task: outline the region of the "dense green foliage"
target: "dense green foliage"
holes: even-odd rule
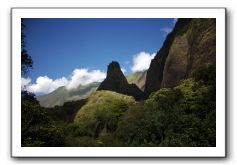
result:
[[[158,91],[151,94],[148,99],[144,101],[136,102],[133,97],[109,91],[98,91],[91,95],[88,100],[80,102],[70,102],[63,105],[65,106],[58,106],[46,109],[41,107],[34,97],[27,95],[27,98],[23,98],[22,107],[22,142],[23,146],[90,146],[98,147],[113,146],[140,146],[177,147],[181,146],[186,147],[216,146],[216,121],[215,78],[215,66],[208,65],[207,67],[199,69],[193,73],[193,77],[182,81],[174,88],[163,88]]]
[[[128,108],[128,106],[134,104],[135,102],[134,98],[130,96],[128,96],[114,92],[109,91],[105,91],[101,90],[103,91],[98,91],[92,95],[89,99],[88,103],[80,109],[80,110],[77,114],[74,121],[83,129],[85,134],[91,136],[96,137],[105,129],[106,132],[112,132],[116,130],[118,121],[119,119],[124,113]]]
[[[23,90],[22,95],[21,116],[22,114],[21,121],[21,138],[22,146],[30,147],[33,146],[39,147],[40,146],[62,146],[64,140],[62,134],[62,130],[55,125],[48,115],[46,110],[40,106],[38,102],[35,98],[34,95],[24,91]]]
[[[215,67],[209,65],[208,67],[199,69],[198,71],[194,73],[194,77],[192,78],[181,81],[177,87],[173,88],[164,88],[151,94],[149,98],[144,102],[136,103],[128,106],[128,109],[121,116],[118,121],[117,129],[112,131],[108,131],[105,129],[98,135],[94,137],[95,146],[171,146],[175,147],[182,146],[215,146],[216,142],[215,103]],[[88,112],[92,107],[99,113],[94,113],[99,119],[102,115],[105,119],[107,114],[100,115],[101,111],[98,105],[88,107]],[[110,115],[109,120],[113,111],[106,112],[111,108],[107,108],[102,110]],[[88,123],[93,120],[86,118],[82,115],[81,115]],[[106,141],[101,140],[103,136],[108,138]],[[89,142],[93,141],[91,134]]]
[[[118,136],[130,146],[170,146],[174,147],[179,146],[215,146],[215,99],[213,96],[212,91],[213,91],[211,86],[207,86],[200,82],[197,82],[192,79],[188,79],[183,81],[180,85],[172,89],[164,88],[152,94],[148,100],[142,105],[130,108],[121,120],[117,132]]]
[[[62,105],[64,106],[56,106],[53,108],[46,108],[48,113],[48,114],[52,120],[56,121],[69,123],[74,121],[75,116],[79,109],[87,102],[87,99],[81,99],[83,100],[73,101],[67,102]]]

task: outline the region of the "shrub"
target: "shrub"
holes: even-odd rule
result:
[[[39,102],[35,99],[34,95],[27,92],[23,92],[22,95],[21,116],[22,116],[21,121],[21,140],[22,144],[20,144],[24,147],[28,147],[32,146],[36,147],[43,146],[62,146],[64,142],[64,139],[62,130],[54,125],[54,122],[48,117],[47,112],[44,108],[40,107]]]

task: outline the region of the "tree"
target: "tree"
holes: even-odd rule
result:
[[[24,48],[26,47],[25,42],[25,37],[26,37],[23,31],[24,31],[25,26],[24,23],[24,19],[22,19],[21,26],[21,72],[24,77],[28,72],[30,68],[31,70],[33,67],[33,61],[31,57],[28,53],[26,49]]]
[[[37,99],[36,99],[34,94],[27,91],[23,89],[21,93],[21,145],[24,147],[31,147],[42,146],[46,147],[53,146],[62,146],[64,142],[64,137],[61,129],[56,127],[54,122],[51,119],[47,113],[46,109],[41,107]],[[21,26],[21,31],[22,29],[21,36],[21,70],[22,76],[26,76],[26,75],[29,71],[29,70],[33,68],[33,61],[31,57],[28,53],[26,49],[25,41],[25,37],[26,37],[23,31],[25,27],[24,23],[24,19],[22,19]]]

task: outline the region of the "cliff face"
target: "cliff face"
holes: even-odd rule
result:
[[[129,84],[136,84],[140,90],[144,91],[145,87],[145,84],[147,71],[142,71],[144,72],[138,72],[127,75],[127,77],[126,77]]]
[[[107,72],[107,76],[105,80],[102,82],[98,88],[98,90],[107,90],[114,91],[118,93],[126,94],[127,95],[132,96],[137,100],[141,100],[143,97],[143,92],[134,84],[130,84],[128,83],[126,78],[123,74],[121,70],[120,66],[118,62],[117,62],[114,61],[109,64]]]
[[[160,89],[163,77],[163,72],[165,65],[166,59],[169,53],[169,51],[174,39],[177,32],[178,31],[187,25],[191,20],[192,19],[179,19],[176,24],[172,32],[168,34],[166,39],[163,44],[163,45],[159,51],[157,53],[155,57],[151,62],[150,66],[147,72],[145,87],[145,89],[144,91],[147,98],[151,92],[156,91],[159,89]]]
[[[150,93],[158,90],[163,87],[173,87],[177,85],[180,80],[190,77],[193,72],[199,68],[206,65],[211,64],[215,64],[216,48],[216,26],[215,19],[205,19],[179,19],[176,24],[174,29],[167,37],[162,47],[155,57],[151,62],[150,66],[147,72],[146,82],[145,87],[145,94],[147,98]]]

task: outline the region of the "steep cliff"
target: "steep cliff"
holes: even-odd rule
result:
[[[131,96],[133,96],[136,100],[140,100],[143,99],[143,92],[134,84],[129,84],[126,78],[123,74],[121,70],[120,66],[118,62],[117,62],[114,61],[109,64],[107,72],[107,76],[105,80],[101,83],[97,90],[107,90],[114,91],[118,93],[125,94]]]
[[[177,85],[180,80],[190,77],[194,71],[201,67],[206,66],[210,64],[215,64],[216,48],[216,28],[215,19],[207,19],[202,18],[198,19],[178,19],[178,20],[173,30],[167,37],[162,47],[158,52],[155,57],[151,62],[150,66],[147,72],[146,82],[145,87],[145,94],[147,98],[150,93],[158,90],[163,87],[173,87]]]

